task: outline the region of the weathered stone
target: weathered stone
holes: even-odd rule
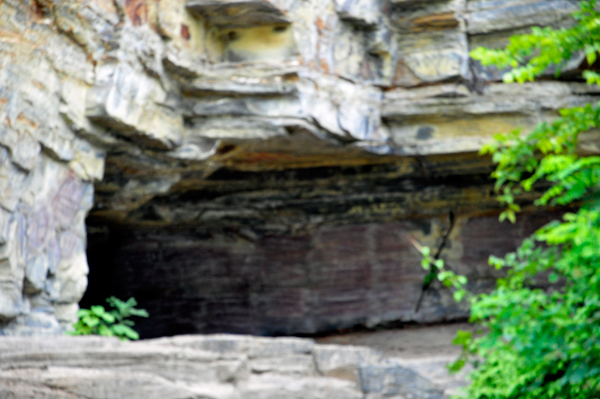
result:
[[[142,73],[137,72],[125,63],[116,67],[106,66],[97,70],[96,84],[88,93],[86,105],[86,116],[95,121],[100,122],[139,142],[144,145],[159,149],[172,149],[181,143],[182,135],[182,119],[175,111],[160,104],[166,102],[167,94],[162,89],[157,81]]]
[[[382,9],[382,2],[378,1],[352,0],[335,0],[335,9],[342,19],[362,26],[371,27],[376,26],[380,20]]]
[[[590,101],[592,97],[587,97],[577,93],[577,87],[567,83],[545,82],[534,85],[530,84],[518,85],[493,84],[486,86],[481,94],[471,93],[466,87],[459,85],[443,85],[409,90],[397,89],[387,92],[383,101],[382,115],[389,123],[391,138],[403,147],[403,153],[426,153],[445,152],[452,148],[475,151],[487,140],[487,134],[490,130],[498,132],[509,131],[516,129],[529,130],[545,118],[544,113],[566,107],[579,106]]]
[[[345,379],[360,384],[359,377],[359,364],[366,363],[376,364],[382,361],[381,354],[366,348],[357,348],[353,347],[343,348],[336,346],[321,345],[314,348],[314,355],[317,369],[321,375],[337,378]]]
[[[250,360],[248,366],[252,372],[259,374],[266,373],[271,373],[275,372],[279,374],[287,375],[310,374],[313,368],[313,360],[311,356],[287,356],[284,355],[265,359],[254,359]]]
[[[277,368],[286,357],[261,358],[265,367],[269,358],[271,362],[268,367],[255,368],[257,358],[247,367],[242,347],[232,346],[226,351],[239,356],[236,367],[243,372],[223,374],[223,360],[213,352],[206,352],[199,348],[215,348],[214,343],[242,342],[249,348],[260,347],[262,353],[275,354],[279,348],[307,351],[303,356],[312,361],[316,348],[311,340],[270,339],[234,336],[186,336],[138,342],[121,342],[116,339],[93,337],[79,337],[27,338],[1,337],[0,342],[0,394],[9,397],[31,397],[31,392],[35,392],[35,398],[155,398],[181,398],[198,397],[220,399],[263,398],[316,399],[335,398],[358,399],[370,394],[376,385],[383,392],[400,392],[408,398],[436,398],[437,389],[423,378],[396,364],[379,365],[379,361],[369,357],[347,358],[346,366],[361,370],[362,385],[334,375],[326,376],[315,375],[312,367],[296,368],[290,373],[290,368]],[[354,351],[366,354],[367,348],[336,347],[330,344],[326,350],[332,354],[336,350],[345,353]],[[368,375],[376,379],[372,382],[363,379]]]
[[[392,15],[393,22],[401,31],[408,32],[414,32],[431,31],[457,28],[460,24],[460,17],[458,14],[464,5],[463,1],[447,0],[423,3],[423,2],[411,0],[391,0],[391,4],[397,12]]]
[[[193,12],[202,14],[208,18],[212,23],[218,26],[224,26],[232,28],[237,27],[244,27],[265,24],[284,23],[288,22],[283,13],[277,8],[265,0],[252,0],[248,1],[234,0],[187,0],[186,5],[187,9]]]
[[[77,313],[80,307],[75,303],[69,303],[67,304],[58,304],[54,306],[56,319],[64,326],[71,326],[76,323],[78,318]]]
[[[183,144],[174,150],[167,153],[168,156],[178,159],[196,161],[203,161],[209,158],[215,154],[219,146],[220,142],[217,140],[207,139],[199,137],[186,137]]]
[[[27,175],[13,164],[8,153],[4,148],[0,147],[0,205],[7,210],[11,212],[15,210],[18,203],[24,187]]]
[[[43,290],[48,273],[49,267],[49,263],[47,257],[43,255],[39,255],[28,260],[25,270],[25,292],[30,294],[40,292]]]
[[[91,280],[86,306],[105,299],[107,286],[122,296],[135,295],[156,317],[152,324],[139,324],[144,335],[221,331],[279,334],[304,333],[397,321],[436,321],[465,317],[466,309],[453,303],[449,292],[438,286],[421,295],[423,272],[407,234],[433,247],[446,240],[445,255],[483,291],[498,276],[486,270],[484,256],[469,247],[513,249],[515,242],[468,235],[466,229],[485,231],[497,209],[488,175],[492,164],[474,153],[498,131],[531,128],[537,122],[550,120],[560,108],[595,102],[599,90],[569,81],[584,58],[578,54],[566,67],[562,82],[546,81],[519,86],[498,85],[502,72],[469,61],[468,51],[478,45],[502,46],[511,34],[525,32],[533,23],[561,27],[574,24],[567,16],[577,4],[566,0],[445,0],[437,1],[163,0],[0,2],[0,260],[0,312],[6,333],[57,332],[70,323],[87,284],[85,219],[90,208],[89,230],[103,232],[101,245],[90,239]],[[277,366],[296,374],[310,366],[304,353],[290,353],[278,363],[267,357],[252,358],[254,369],[270,375]],[[247,373],[248,364],[229,359],[222,366],[223,377]],[[220,397],[232,395],[219,376],[214,378]],[[581,146],[586,152],[599,152],[594,135]],[[526,215],[525,222],[536,226],[542,221]],[[524,228],[516,227],[514,237],[525,237]]]
[[[242,397],[250,399],[274,399],[278,398],[287,399],[323,399],[327,398],[340,399],[344,398],[353,399],[357,399],[362,398],[362,393],[355,389],[352,384],[342,380],[329,379],[323,378],[296,378],[292,379],[279,377],[263,376],[253,378],[247,383],[241,386],[240,392]]]
[[[12,161],[17,165],[24,169],[29,170],[34,167],[37,155],[41,152],[41,145],[32,136],[30,132],[26,129],[19,132],[5,125],[0,133],[0,143],[4,146],[10,149]]]
[[[228,30],[226,44],[224,51],[224,61],[227,61],[236,63],[249,62],[272,64],[278,64],[297,60],[297,51],[292,29],[286,25],[267,25],[247,28],[238,28],[234,30]]]
[[[255,340],[254,345],[250,346],[248,354],[250,358],[271,358],[283,356],[295,356],[305,354],[310,354],[314,344],[313,340],[290,338],[282,338],[273,342],[267,339]]]
[[[295,118],[301,118],[305,117],[301,104],[298,98],[294,97],[288,97],[262,98],[258,96],[246,96],[237,98],[217,97],[210,97],[191,101],[188,105],[190,109],[189,114],[195,116],[201,116],[206,117],[223,115],[248,116],[272,117]]]
[[[411,370],[409,370],[388,360],[388,364],[361,366],[359,371],[361,386],[366,395],[365,397],[371,399],[378,399],[388,397],[401,397],[409,399],[441,399],[443,395],[442,390],[431,387],[429,381]]]
[[[0,319],[7,320],[13,319],[22,313],[22,287],[18,286],[14,282],[9,280],[10,281],[0,281]],[[7,260],[0,261],[0,268],[4,269],[11,266]]]
[[[51,65],[43,58],[39,56],[33,56],[27,61],[37,72],[34,78],[25,75],[25,70],[19,70],[13,65],[9,64],[7,68],[8,87],[12,87],[14,91],[6,104],[9,126],[13,128],[17,135],[9,144],[14,143],[10,150],[15,156],[15,160],[20,160],[26,168],[31,168],[34,163],[33,159],[39,152],[39,144],[60,160],[68,161],[73,158],[73,152],[72,143],[74,136],[58,113],[58,107],[54,108],[46,107],[52,103],[58,104],[58,94],[60,83]],[[36,139],[39,143],[31,143],[31,138]]]
[[[403,35],[399,44],[401,53],[399,59],[403,66],[417,79],[416,83],[428,83],[439,82],[454,78],[468,78],[468,60],[466,35],[458,30],[436,33]],[[398,86],[413,86],[404,75],[399,75],[398,80]]]
[[[50,38],[48,43],[43,49],[54,68],[60,71],[61,75],[69,76],[69,80],[83,82],[88,85],[94,84],[94,66],[88,62],[84,49],[78,46],[73,46],[71,41],[68,37],[60,35],[55,35]],[[93,7],[98,3],[103,3],[103,1],[98,2],[87,2],[89,6]],[[97,19],[94,23],[101,23]],[[106,28],[110,29],[108,24]]]
[[[187,78],[182,80],[181,85],[184,93],[192,95],[197,94],[201,98],[202,94],[243,95],[274,95],[293,94],[297,89],[297,68],[293,66],[276,66],[263,65],[253,68],[229,67],[225,65],[217,68],[208,68],[201,70],[196,73],[189,70],[183,75]],[[191,77],[185,76],[192,73]]]
[[[0,208],[0,246],[5,245],[10,236],[10,230],[12,214],[8,211],[1,207]]]
[[[70,3],[71,2],[62,2],[55,7],[54,12],[54,16],[56,20],[56,25],[64,32],[69,32],[69,37],[84,49],[87,55],[91,56],[95,60],[99,60],[105,55],[108,45],[115,38],[117,29],[115,25],[119,23],[119,11],[113,2],[103,0],[98,1],[90,1]]]
[[[207,336],[200,340],[195,336],[189,335],[185,335],[168,338],[164,338],[155,340],[156,344],[161,345],[174,346],[180,348],[187,348],[209,352],[214,352],[218,358],[235,358],[247,354],[249,347],[253,344],[253,339],[248,336],[238,335],[217,334],[215,335]]]
[[[25,337],[38,336],[55,336],[61,334],[64,330],[63,326],[61,326],[53,314],[41,311],[32,311],[26,307],[21,310],[21,314],[9,323],[3,328],[2,335],[9,336],[21,336]]]
[[[267,139],[279,136],[283,136],[287,134],[283,128],[267,120],[256,118],[236,118],[234,119],[196,119],[190,121],[191,127],[191,135],[198,136],[202,138],[216,140],[221,139],[238,140]]]
[[[461,388],[468,385],[467,377],[473,368],[468,365],[458,373],[450,373],[446,365],[456,361],[460,355],[462,348],[452,343],[458,331],[476,331],[477,326],[466,323],[453,323],[442,325],[438,324],[430,326],[403,326],[399,328],[382,329],[377,331],[359,331],[347,333],[343,332],[323,337],[317,339],[318,347],[324,344],[333,344],[338,345],[365,346],[377,351],[387,358],[393,358],[394,362],[414,371],[432,382],[444,390],[444,398],[460,394]]]
[[[61,115],[65,120],[71,129],[72,129],[90,142],[89,146],[94,149],[95,152],[99,152],[99,149],[93,146],[95,144],[102,147],[113,145],[117,143],[117,139],[106,131],[107,129],[99,125],[93,123],[85,116],[86,108],[86,97],[91,85],[72,79],[63,79],[61,87],[61,98],[62,102],[58,108]],[[87,143],[78,140],[78,146],[83,146]]]
[[[104,168],[105,152],[99,148],[94,146],[83,140],[78,140],[78,141],[75,147],[75,158],[68,164],[78,178],[84,181],[98,181],[102,180],[104,173]]]
[[[483,0],[472,0],[468,2],[467,8],[470,12],[465,15],[468,32],[473,34],[486,33],[492,31],[511,29],[527,26],[533,26],[548,25],[568,16],[578,9],[577,3],[566,0],[538,1],[530,1],[524,2],[516,0],[493,1]]]

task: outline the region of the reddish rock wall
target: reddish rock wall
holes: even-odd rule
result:
[[[141,332],[147,337],[185,333],[203,333],[228,332],[260,334],[307,334],[361,326],[371,327],[392,322],[440,322],[468,317],[467,309],[454,303],[451,291],[436,284],[425,292],[420,309],[416,311],[425,275],[420,265],[421,256],[408,240],[409,235],[436,248],[450,228],[446,217],[395,222],[328,226],[303,234],[261,237],[253,241],[230,232],[210,237],[187,232],[156,230],[143,233],[112,229],[110,241],[99,245],[90,244],[91,282],[87,300],[92,303],[108,293],[135,297],[152,315],[151,320],[138,322]],[[499,224],[496,216],[458,217],[442,252],[451,270],[468,275],[470,288],[476,291],[490,289],[501,274],[486,264],[489,254],[500,255],[517,247],[521,240],[550,219],[551,215],[529,215],[522,217],[516,225]]]

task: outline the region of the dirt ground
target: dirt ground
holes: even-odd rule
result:
[[[378,350],[387,356],[399,359],[405,366],[414,370],[438,385],[444,389],[446,397],[456,392],[458,388],[466,384],[467,369],[456,375],[450,375],[445,366],[456,360],[461,351],[459,347],[451,344],[458,330],[472,330],[471,326],[466,323],[456,323],[443,325],[425,326],[410,326],[400,329],[394,329],[366,332],[358,332],[328,336],[316,339],[318,343],[331,344],[366,346]]]

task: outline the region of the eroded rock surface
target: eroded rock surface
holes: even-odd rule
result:
[[[468,384],[468,375],[472,369],[469,364],[461,372],[450,374],[447,366],[458,359],[463,347],[451,344],[459,330],[476,332],[477,326],[465,323],[452,323],[451,324],[420,326],[416,325],[404,326],[400,328],[375,331],[365,331],[336,334],[318,338],[317,344],[363,346],[376,350],[386,357],[392,358],[404,366],[413,370],[434,383],[444,390],[445,398],[459,393],[461,388]]]
[[[316,345],[313,340],[293,338],[272,339],[241,336],[216,335],[212,336],[184,336],[137,342],[121,342],[116,339],[93,337],[0,338],[0,396],[4,398],[76,398],[99,399],[108,398],[181,399],[186,398],[243,399],[350,399],[396,397],[411,399],[442,399],[442,390],[414,371],[368,348],[330,345]]]
[[[109,296],[102,286],[124,295],[133,293],[155,316],[157,330],[146,335],[217,330],[294,333],[395,320],[439,320],[464,316],[464,311],[445,301],[445,293],[432,289],[421,312],[410,311],[420,295],[418,261],[406,238],[410,234],[442,250],[482,288],[493,279],[483,268],[485,250],[512,249],[517,240],[536,223],[510,230],[496,243],[488,235],[496,207],[488,178],[491,163],[473,153],[495,133],[519,127],[527,129],[556,115],[558,108],[595,101],[599,89],[569,81],[569,73],[580,67],[582,56],[563,68],[565,79],[519,86],[499,84],[500,72],[469,61],[468,51],[476,45],[502,46],[509,36],[535,24],[567,26],[578,2],[563,0],[447,0],[428,2],[405,0],[252,0],[84,0],[4,0],[0,5],[0,321],[2,334],[56,333],[72,322],[87,283],[85,217],[89,210],[90,261],[98,286],[91,288],[89,301]],[[480,225],[483,235],[472,234],[469,224]],[[598,151],[593,141],[585,150]]]

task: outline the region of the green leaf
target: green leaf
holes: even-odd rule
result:
[[[98,334],[102,336],[106,336],[110,337],[115,336],[115,335],[112,330],[112,329],[105,325],[100,325],[98,332]]]
[[[459,358],[458,360],[453,363],[449,364],[447,367],[450,373],[455,373],[461,370],[462,370],[466,363],[464,360]]]
[[[81,320],[84,324],[90,327],[94,327],[98,325],[99,324],[99,320],[97,317],[93,316],[84,316]]]
[[[85,325],[81,320],[72,325],[73,330],[65,332],[69,335],[86,335],[90,334],[92,330],[90,326]]]
[[[473,336],[472,332],[463,330],[458,330],[454,339],[453,338],[452,344],[457,345],[464,346],[470,344],[472,340]]]
[[[515,224],[516,222],[516,216],[514,211],[512,210],[505,211],[507,217],[512,224]]]
[[[113,314],[109,313],[103,313],[101,316],[101,318],[109,324],[110,324],[114,323],[116,318],[115,317]]]
[[[423,246],[425,247],[422,247],[421,252],[424,257],[429,257],[431,253],[431,249],[427,246]]]
[[[590,47],[586,47],[585,52],[587,61],[589,65],[593,65],[595,62],[597,58],[597,51],[594,47],[588,46]]]
[[[503,82],[508,84],[513,83],[516,81],[514,73],[507,73],[503,75]]]
[[[453,293],[454,300],[457,302],[461,302],[464,298],[466,294],[466,291],[464,290],[458,290]]]
[[[105,314],[105,310],[103,306],[91,306],[90,310],[91,308],[92,313],[99,317],[101,317]]]
[[[139,334],[135,331],[129,327],[121,324],[117,324],[113,326],[112,327],[112,328],[114,332],[117,336],[124,336],[132,340],[136,340],[139,339]]]
[[[421,264],[422,268],[426,270],[430,270],[431,264],[429,260],[430,259],[425,258],[421,260]]]
[[[132,308],[131,310],[130,308],[130,313],[132,316],[143,317],[147,318],[149,316],[148,312],[144,309],[136,309]]]

